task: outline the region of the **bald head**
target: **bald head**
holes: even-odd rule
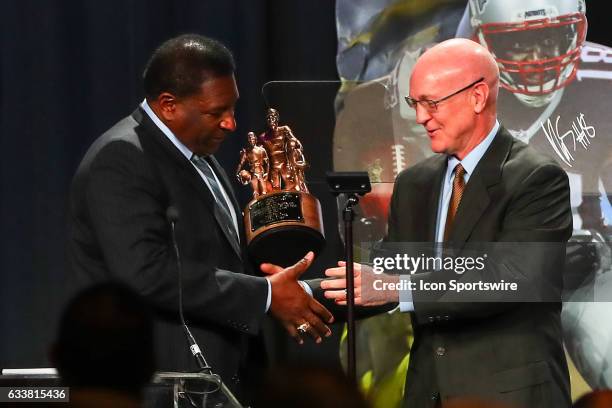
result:
[[[486,48],[471,40],[462,38],[456,38],[439,43],[421,55],[414,67],[411,80],[428,80],[432,82],[440,82],[452,87],[460,87],[483,76],[489,87],[489,102],[495,103],[497,97],[499,74],[499,69],[493,57]]]
[[[486,48],[471,40],[458,38],[445,41],[436,45],[423,53],[414,66],[410,80],[410,98],[419,101],[427,100],[436,102],[435,108],[423,103],[417,103],[416,108],[417,122],[425,127],[432,141],[432,151],[454,155],[460,160],[485,138],[495,123],[499,76],[498,67],[493,57]]]

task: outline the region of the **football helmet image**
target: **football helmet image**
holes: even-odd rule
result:
[[[584,0],[469,0],[470,22],[474,34],[474,38],[493,54],[499,66],[502,87],[513,93],[525,106],[540,107],[550,102],[555,93],[571,82],[575,77],[579,62],[580,53],[586,37],[587,25]]]

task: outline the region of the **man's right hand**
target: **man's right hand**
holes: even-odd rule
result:
[[[314,257],[313,253],[309,252],[305,257],[292,266],[285,268],[270,264],[261,264],[261,270],[268,275],[272,290],[272,296],[270,310],[273,316],[280,320],[290,335],[295,338],[301,345],[303,341],[298,326],[306,327],[306,331],[318,343],[322,342],[322,337],[331,335],[331,331],[325,323],[333,323],[333,316],[325,307],[305,292],[297,280],[310,265]]]
[[[379,274],[375,274],[370,266],[353,263],[354,287],[354,297],[355,305],[364,306],[378,306],[393,302],[399,302],[399,291],[387,289],[381,290],[376,288],[373,284],[375,280],[380,281],[383,288],[388,284],[398,285],[399,279],[398,275]],[[324,290],[324,296],[335,301],[339,305],[347,305],[347,299],[346,262],[338,261],[338,267],[326,269],[325,274],[329,279],[324,279],[319,286]]]

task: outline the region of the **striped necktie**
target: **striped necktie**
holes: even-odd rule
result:
[[[456,214],[465,188],[465,182],[464,180],[465,170],[460,163],[454,168],[455,176],[453,182],[452,193],[448,208],[447,215],[444,232],[444,241],[447,241],[450,235],[451,230],[454,223]]]
[[[223,220],[223,223],[230,235],[238,245],[239,240],[229,208],[217,180],[209,163],[209,159],[193,155],[191,160],[204,175],[212,191],[212,193],[215,199],[215,212],[217,212],[218,217],[216,218]]]

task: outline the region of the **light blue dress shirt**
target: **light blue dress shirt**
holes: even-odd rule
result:
[[[435,242],[443,242],[444,232],[449,204],[452,194],[452,186],[455,175],[455,168],[460,162],[465,170],[464,180],[467,186],[470,177],[492,142],[499,129],[500,125],[496,119],[494,126],[485,138],[471,151],[460,161],[454,156],[449,156],[446,170],[442,185],[437,214]],[[414,311],[414,306],[412,298],[412,294],[410,290],[402,290],[400,293],[400,311],[405,312]],[[399,279],[410,281],[410,275],[402,275]]]

